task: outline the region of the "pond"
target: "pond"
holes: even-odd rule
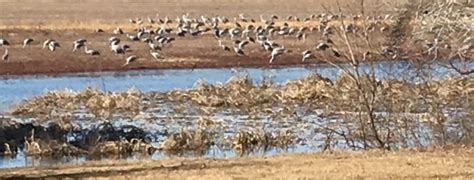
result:
[[[312,74],[317,73],[332,80],[336,78],[342,71],[334,67],[326,65],[316,65],[314,66],[278,68],[273,69],[251,68],[213,69],[148,70],[119,72],[82,73],[68,74],[52,76],[2,76],[0,82],[0,113],[9,118],[8,111],[10,107],[30,97],[38,96],[47,91],[68,89],[75,90],[82,90],[87,87],[96,87],[104,91],[119,92],[127,91],[131,86],[143,92],[164,92],[175,89],[191,89],[200,78],[211,84],[222,83],[236,75],[248,75],[255,83],[259,83],[263,78],[271,78],[275,83],[280,84]],[[264,121],[248,121],[244,116],[238,115],[218,114],[213,117],[220,118],[227,129],[223,131],[227,134],[237,133],[235,129],[262,126],[272,129],[290,129],[301,137],[315,138],[313,133],[310,129],[322,121],[317,115],[320,111],[313,114],[308,114],[302,118],[290,118],[281,123],[271,123],[268,117],[261,117]],[[192,128],[197,126],[197,117],[185,117],[180,120],[170,122],[160,114],[153,115],[154,111],[148,111],[141,115],[142,118],[129,119],[125,118],[113,122],[113,126],[133,125],[144,129],[151,134],[158,134],[165,130],[176,131],[183,127]],[[409,61],[385,61],[376,64],[375,69],[377,79],[401,79],[413,82],[417,80],[416,76],[418,72]],[[12,158],[0,157],[0,168],[82,162],[88,159],[85,157],[64,158],[52,160],[48,159],[36,159],[20,153]],[[263,154],[271,155],[283,152],[306,152],[318,150],[319,145],[311,143],[306,139],[283,151],[279,149],[269,149]],[[433,78],[440,79],[455,75],[453,71],[441,66],[435,65],[432,71],[428,71]],[[232,150],[212,148],[203,155],[207,157],[231,157],[237,155]],[[148,158],[158,159],[167,156],[159,152]],[[369,71],[373,68],[366,65],[361,65],[361,71]],[[163,140],[163,136],[156,136],[154,142],[159,142]],[[148,120],[149,116],[153,116],[153,124]],[[301,124],[296,127],[291,127],[291,124]],[[127,158],[132,160],[138,158],[133,156]],[[264,152],[252,154],[258,155]]]
[[[270,69],[254,68],[209,69],[197,69],[191,70],[187,69],[147,70],[119,72],[80,73],[50,76],[0,76],[0,112],[6,112],[10,106],[23,100],[29,97],[40,95],[47,91],[68,89],[75,90],[81,90],[87,87],[97,87],[103,90],[117,92],[124,91],[132,87],[134,87],[144,92],[157,91],[166,91],[177,88],[181,89],[185,89],[193,87],[194,83],[200,79],[205,80],[210,83],[224,82],[236,74],[247,74],[257,82],[264,77],[270,77],[275,83],[283,83],[289,80],[293,80],[314,73],[318,73],[333,80],[342,72],[338,69],[332,66],[322,64],[309,67],[294,67]],[[406,78],[413,81],[417,71],[409,61],[385,61],[377,64],[375,69],[377,77],[381,79],[389,78],[394,79]],[[455,73],[443,66],[434,66],[435,71],[431,71],[434,77],[441,78],[448,76]],[[362,71],[368,71],[372,69],[367,66],[362,66]],[[469,65],[474,67],[474,62]]]

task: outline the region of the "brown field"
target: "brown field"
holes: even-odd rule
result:
[[[166,59],[159,62],[151,60],[146,43],[127,41],[125,35],[119,36],[124,42],[132,46],[133,51],[125,56],[116,56],[108,49],[107,40],[112,34],[110,30],[121,26],[127,32],[134,33],[133,29],[139,26],[128,23],[129,18],[144,18],[148,16],[155,17],[159,13],[161,18],[168,16],[172,19],[179,15],[189,12],[192,17],[222,15],[226,16],[232,19],[241,13],[258,20],[260,14],[267,16],[277,14],[283,17],[293,15],[304,18],[317,13],[326,12],[325,8],[334,9],[336,1],[307,0],[293,1],[289,6],[287,1],[280,0],[276,1],[263,0],[215,1],[208,0],[192,1],[187,0],[169,1],[114,1],[114,3],[100,1],[88,0],[78,2],[72,1],[44,0],[39,1],[25,0],[21,1],[11,0],[2,0],[2,11],[0,11],[0,37],[6,38],[13,44],[10,48],[10,60],[6,62],[0,62],[0,74],[20,75],[25,74],[49,74],[75,72],[106,71],[119,70],[161,68],[206,68],[242,66],[247,67],[269,67],[269,53],[264,51],[254,44],[249,45],[246,57],[237,57],[234,52],[225,52],[217,46],[217,42],[212,35],[206,35],[199,37],[187,37],[178,39],[169,47],[165,47],[162,52]],[[301,52],[312,47],[322,36],[312,32],[305,42],[298,42],[294,36],[284,38],[279,36],[275,41],[284,45],[290,52],[285,54],[275,63],[270,66],[295,65],[301,65]],[[72,53],[72,41],[85,37],[88,41],[87,47],[101,51],[101,57],[90,57],[81,52]],[[389,3],[376,0],[366,0],[367,14],[379,14],[382,9],[386,13],[390,8],[379,8],[388,5],[399,5],[405,2],[401,0]],[[57,40],[63,46],[55,52],[51,53],[41,48],[42,42],[49,38]],[[132,54],[140,56],[139,62],[127,67],[122,66],[125,62],[125,58]],[[343,1],[342,5],[345,10],[351,11],[359,11],[352,2]],[[32,38],[36,41],[25,49],[21,48],[22,41],[28,37]],[[321,58],[330,56],[324,53],[317,55],[318,59],[303,63],[305,64],[321,62]],[[308,24],[293,22],[293,26],[314,26],[315,24]],[[97,28],[101,28],[107,31],[99,34],[93,31]],[[229,38],[224,44],[231,46]],[[0,55],[5,51],[0,47]]]
[[[353,178],[381,179],[420,178],[438,178],[470,179],[474,178],[474,152],[470,149],[458,149],[456,150],[439,150],[420,152],[408,150],[393,152],[372,151],[356,152],[315,153],[307,154],[286,154],[268,157],[245,157],[225,159],[191,159],[175,158],[160,160],[148,160],[128,162],[122,161],[111,161],[91,162],[75,165],[59,165],[48,167],[32,167],[0,170],[0,178],[14,177],[19,178],[23,177],[46,178],[64,178],[117,179],[218,179],[228,179],[241,178],[248,179],[263,178],[270,179],[281,178],[285,179],[302,178],[334,179]]]
[[[336,1],[320,0],[297,0],[293,1],[281,0],[176,0],[113,0],[115,1],[88,0],[1,0],[2,6],[2,10],[0,13],[0,24],[5,25],[33,24],[37,25],[59,20],[86,22],[104,21],[110,23],[120,23],[127,20],[132,17],[139,17],[154,16],[158,13],[161,17],[168,16],[174,19],[175,17],[184,13],[190,13],[191,16],[196,16],[205,15],[209,16],[218,15],[232,17],[242,13],[257,19],[260,14],[266,15],[277,14],[285,17],[289,15],[304,17],[314,13],[320,13],[325,12],[323,5],[331,9],[335,9]],[[377,14],[391,10],[389,9],[376,8],[384,4],[397,5],[407,2],[407,0],[384,1],[380,0],[366,0],[367,8],[369,14]],[[358,11],[358,8],[353,8],[354,4],[352,0],[340,0],[341,4],[345,7],[346,11]]]

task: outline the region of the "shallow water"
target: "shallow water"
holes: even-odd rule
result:
[[[186,69],[175,70],[171,69],[167,70],[149,70],[118,72],[82,73],[52,76],[0,76],[0,113],[8,111],[9,107],[27,98],[40,95],[49,90],[63,90],[67,88],[73,90],[81,90],[88,86],[97,87],[103,90],[116,92],[125,91],[131,87],[135,87],[143,92],[156,91],[165,91],[178,88],[185,89],[193,87],[194,83],[200,79],[205,80],[210,83],[224,82],[236,74],[247,74],[258,82],[264,77],[271,77],[275,83],[283,83],[289,80],[293,80],[307,75],[311,73],[317,73],[334,80],[341,71],[331,66],[325,65],[317,65],[310,67],[293,67],[273,69],[252,68],[212,69],[196,69],[192,70]],[[413,81],[417,72],[413,69],[413,65],[407,61],[386,61],[377,64],[375,70],[377,78],[384,79],[388,78],[393,79],[407,78],[406,80]],[[434,66],[435,70],[430,73],[436,78],[442,78],[454,73],[443,66]],[[361,66],[362,71],[369,71],[372,69],[366,66]],[[474,68],[474,62],[469,65]]]
[[[228,69],[162,70],[150,70],[119,72],[82,73],[52,76],[2,76],[0,82],[0,114],[5,114],[11,106],[33,96],[38,96],[49,90],[62,90],[66,89],[81,90],[88,86],[97,87],[106,91],[121,92],[134,87],[144,92],[159,91],[167,91],[173,89],[185,89],[192,88],[197,80],[202,79],[212,84],[226,82],[231,76],[247,74],[257,83],[264,77],[269,77],[276,83],[282,83],[303,77],[312,73],[318,73],[333,80],[342,72],[338,69],[324,64],[310,67],[293,67],[273,69],[250,68]],[[376,64],[375,70],[377,79],[402,79],[416,82],[416,72],[409,61],[387,61]],[[15,158],[0,157],[0,168],[44,165],[81,162],[87,160],[83,157],[67,158],[56,160],[44,160],[27,157],[19,153]],[[151,132],[164,129],[171,130],[177,130],[182,127],[196,127],[196,121],[188,121],[184,125],[182,121],[171,122],[165,121],[154,121],[153,125],[147,121],[125,119],[120,121],[115,121],[114,125],[124,125],[129,124],[144,128]],[[266,120],[252,122],[239,120],[240,117],[233,116],[226,122],[231,129],[256,127],[256,124],[265,124]],[[454,72],[436,64],[428,73],[436,79],[440,79],[452,76]],[[221,150],[214,147],[203,156],[208,157],[230,157],[235,156],[234,150]],[[317,144],[298,144],[290,148],[287,152],[305,152],[317,150]],[[311,132],[302,127],[292,127],[295,131],[310,139],[315,137]],[[303,124],[315,125],[319,123],[312,118],[303,118]],[[287,128],[292,120],[288,120],[288,122],[272,126],[272,128]],[[147,158],[157,159],[168,156],[158,152]],[[280,154],[282,150],[272,149],[263,154],[268,155]],[[372,69],[367,66],[362,66],[361,70],[366,72]],[[139,158],[135,156],[127,158],[132,160]],[[264,153],[260,152],[252,155],[259,155]],[[197,119],[192,117],[185,117],[189,119]],[[184,156],[193,156],[191,153]],[[226,119],[222,116],[217,118]],[[474,67],[474,63],[469,66]]]

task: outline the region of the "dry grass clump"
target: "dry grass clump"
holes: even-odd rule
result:
[[[270,148],[276,148],[287,149],[289,146],[294,144],[296,138],[292,131],[288,130],[279,130],[275,132],[271,132],[260,129],[255,129],[253,130],[241,130],[234,135],[232,142],[232,146],[237,153],[241,155],[248,153],[255,152],[261,150],[264,152]]]
[[[262,129],[240,130],[231,136],[231,138],[225,137],[223,139],[216,135],[218,134],[211,130],[205,130],[201,128],[194,130],[182,129],[178,132],[171,134],[163,141],[158,149],[168,153],[177,154],[181,154],[187,152],[197,153],[201,155],[208,151],[214,144],[217,148],[224,149],[231,146],[237,153],[243,155],[243,154],[261,151],[265,152],[271,148],[276,148],[285,149],[294,144],[296,137],[291,130],[284,130],[266,131]],[[226,139],[230,139],[231,141],[227,143]]]
[[[203,129],[191,130],[185,129],[181,129],[179,132],[172,134],[165,139],[161,144],[159,148],[160,150],[164,150],[166,152],[172,153],[195,152],[199,154],[204,154],[206,150],[208,150],[213,144],[214,146],[215,133]]]
[[[151,144],[140,139],[138,139],[134,138],[129,141],[128,140],[114,141],[108,141],[100,142],[93,146],[89,153],[90,155],[95,156],[105,155],[108,156],[122,156],[126,157],[133,153],[138,153],[148,155],[154,154],[153,153],[158,149],[152,145]]]
[[[169,96],[176,96],[172,99],[184,102],[185,101],[190,100],[194,103],[200,106],[215,107],[228,107],[241,108],[252,107],[278,100],[278,91],[273,87],[265,85],[266,86],[258,86],[254,85],[251,78],[247,76],[236,76],[230,78],[227,82],[221,85],[211,85],[202,81],[197,83],[194,89],[187,91],[173,91],[167,94]]]
[[[472,78],[465,78],[461,77],[415,84],[397,80],[379,80],[367,75],[362,77],[357,81],[348,74],[343,73],[334,82],[317,74],[310,75],[297,80],[293,80],[281,85],[276,85],[269,83],[264,83],[256,86],[248,76],[239,76],[233,77],[224,84],[213,85],[202,82],[198,83],[192,90],[175,90],[164,93],[142,93],[134,89],[121,93],[106,93],[89,88],[79,92],[69,91],[50,91],[41,96],[32,98],[13,108],[10,114],[17,115],[26,115],[38,117],[49,116],[55,113],[72,113],[80,109],[85,109],[99,117],[108,117],[116,113],[123,113],[135,115],[142,111],[144,96],[147,100],[159,105],[184,106],[183,111],[194,109],[201,109],[207,112],[209,107],[215,108],[213,112],[229,109],[241,109],[246,110],[251,109],[265,113],[267,108],[284,106],[288,108],[297,105],[309,105],[323,108],[329,105],[337,111],[353,111],[362,100],[359,95],[360,89],[371,90],[375,94],[368,94],[377,106],[379,111],[387,110],[384,106],[388,104],[393,112],[419,112],[420,108],[427,106],[426,99],[435,97],[444,102],[453,101],[465,96],[472,95],[473,91],[472,86],[473,82]],[[428,95],[425,99],[419,98]],[[191,104],[186,107],[182,104]]]
[[[26,156],[38,156],[49,157],[60,158],[66,156],[76,156],[88,153],[86,151],[76,147],[66,142],[61,142],[60,140],[48,139],[39,139],[34,137],[34,129],[31,136],[27,138],[25,136],[24,140],[23,150]],[[58,138],[57,136],[53,138]]]
[[[115,113],[128,113],[135,114],[139,112],[140,106],[141,93],[134,89],[130,89],[126,92],[120,93],[103,92],[99,90],[88,87],[82,91],[76,92],[71,90],[57,91],[49,91],[41,96],[35,97],[20,104],[11,109],[11,114],[16,115],[28,116],[47,117],[55,116],[59,114],[71,114],[78,110],[86,109],[98,117],[108,117]]]
[[[290,81],[285,84],[283,88],[283,97],[286,98],[296,100],[301,100],[304,102],[323,99],[333,98],[333,94],[331,90],[333,86],[333,82],[328,79],[321,76],[317,74],[313,74],[298,80]]]

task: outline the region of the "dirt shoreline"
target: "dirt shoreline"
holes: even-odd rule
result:
[[[338,179],[343,178],[456,178],[466,179],[474,178],[474,151],[470,149],[455,149],[453,150],[433,150],[422,152],[411,150],[392,151],[388,152],[376,151],[319,153],[285,154],[266,157],[259,156],[255,157],[240,157],[225,159],[203,158],[169,158],[161,160],[117,161],[94,161],[73,165],[61,165],[4,169],[0,170],[0,178],[68,178],[131,179],[166,178],[259,178],[281,178],[312,177]]]
[[[280,57],[273,63],[269,64],[270,54],[256,43],[251,43],[245,47],[245,56],[239,58],[233,50],[229,52],[222,49],[211,31],[197,37],[189,35],[185,37],[177,37],[174,32],[169,36],[177,38],[170,46],[162,47],[162,55],[166,58],[162,61],[155,61],[150,55],[148,43],[129,41],[125,35],[112,34],[112,30],[118,27],[122,27],[125,33],[135,34],[134,28],[153,26],[153,30],[164,25],[158,24],[148,24],[138,25],[129,23],[129,18],[161,18],[168,17],[172,19],[185,13],[189,12],[192,17],[198,18],[202,15],[210,17],[217,15],[226,16],[231,19],[243,13],[250,18],[258,20],[252,25],[261,25],[259,20],[260,14],[266,18],[273,14],[279,15],[280,19],[274,23],[281,27],[286,21],[292,27],[317,27],[319,20],[305,22],[285,19],[290,15],[303,19],[315,14],[323,13],[327,11],[324,7],[335,8],[335,2],[315,0],[303,0],[299,3],[292,3],[291,8],[286,8],[288,4],[267,0],[230,2],[226,1],[218,2],[207,0],[192,2],[179,0],[162,2],[146,1],[133,3],[121,2],[99,6],[100,2],[87,0],[76,3],[59,3],[55,0],[25,1],[20,2],[8,0],[4,3],[7,8],[0,13],[0,37],[8,40],[12,45],[8,47],[10,57],[8,61],[0,61],[0,75],[53,75],[69,73],[136,70],[149,69],[178,69],[211,68],[249,67],[262,68],[317,64],[326,60],[337,61],[332,52],[318,52],[312,60],[302,62],[302,52],[312,48],[319,42],[324,41],[320,32],[314,31],[308,32],[305,40],[298,40],[294,34],[290,36],[275,36],[273,40],[282,45],[289,51]],[[131,51],[123,55],[116,55],[111,52],[107,42],[112,35],[121,39],[123,44],[130,45]],[[100,57],[92,57],[85,54],[83,48],[76,52],[72,52],[73,42],[80,38],[87,39],[86,47],[100,51]],[[43,42],[47,39],[54,39],[62,45],[53,53],[43,48]],[[379,11],[375,8],[384,5],[375,0],[369,0],[366,5],[375,9],[368,14],[374,15],[390,10]],[[132,55],[140,56],[141,60],[128,66],[123,66],[127,57]],[[234,43],[228,36],[220,39],[224,45],[232,48]],[[29,47],[23,48],[22,44],[26,37],[34,40]],[[383,41],[387,33],[376,33],[377,41]],[[100,34],[94,31],[99,27],[105,31]],[[221,26],[235,27],[233,22]],[[337,43],[343,45],[342,40],[332,39]],[[0,57],[4,52],[4,47],[0,47]],[[405,2],[397,0],[394,4],[399,5]],[[346,52],[342,45],[338,52]],[[175,31],[174,24],[168,25]],[[249,24],[240,21],[244,27]],[[350,9],[347,13],[355,13]],[[354,5],[354,3],[347,3],[346,5]],[[141,9],[140,13],[134,9]],[[26,11],[30,13],[17,13]]]
[[[150,69],[179,69],[212,68],[251,67],[259,68],[304,65],[312,65],[324,62],[323,59],[334,59],[333,55],[329,52],[321,52],[313,59],[302,62],[302,51],[314,46],[314,41],[298,42],[294,39],[280,39],[279,42],[285,43],[290,52],[283,55],[274,62],[269,64],[270,54],[261,49],[258,44],[250,43],[246,52],[246,56],[238,56],[233,52],[225,51],[219,47],[213,35],[209,34],[198,37],[187,37],[178,39],[167,47],[163,47],[162,54],[165,58],[160,60],[155,60],[150,56],[147,43],[135,42],[124,40],[124,43],[131,45],[131,50],[125,55],[117,55],[111,52],[105,40],[114,35],[107,33],[98,34],[87,30],[64,30],[60,31],[48,30],[43,31],[39,30],[9,29],[7,30],[0,30],[0,34],[10,34],[8,39],[12,45],[8,47],[0,47],[0,54],[2,54],[4,49],[8,48],[10,57],[8,61],[0,61],[0,75],[52,75],[70,73],[137,70]],[[74,53],[70,45],[79,37],[88,38],[89,46],[100,51],[100,56],[96,57],[92,57],[85,54],[80,50]],[[54,52],[49,52],[42,48],[42,41],[48,38],[52,38],[57,40],[63,45]],[[25,37],[32,37],[36,40],[28,47],[22,48],[21,43]],[[139,56],[139,60],[129,65],[124,66],[126,58],[131,55]],[[223,41],[230,46],[231,40],[227,39]],[[123,34],[121,39],[126,39]]]
[[[215,60],[206,60],[203,62],[179,62],[175,63],[171,62],[154,63],[146,63],[133,65],[125,67],[120,65],[120,63],[113,66],[107,66],[104,64],[109,64],[111,61],[94,62],[89,64],[71,63],[67,63],[61,64],[57,63],[48,65],[46,63],[36,62],[33,63],[21,62],[8,63],[0,64],[0,76],[12,76],[35,75],[61,75],[77,73],[86,73],[109,72],[121,72],[133,70],[146,70],[169,69],[208,69],[231,68],[280,68],[289,67],[306,66],[310,67],[325,63],[321,61],[308,62],[304,63],[292,61],[282,62],[281,63],[269,64],[265,61],[260,61],[244,60],[240,62],[224,62],[217,59]]]

